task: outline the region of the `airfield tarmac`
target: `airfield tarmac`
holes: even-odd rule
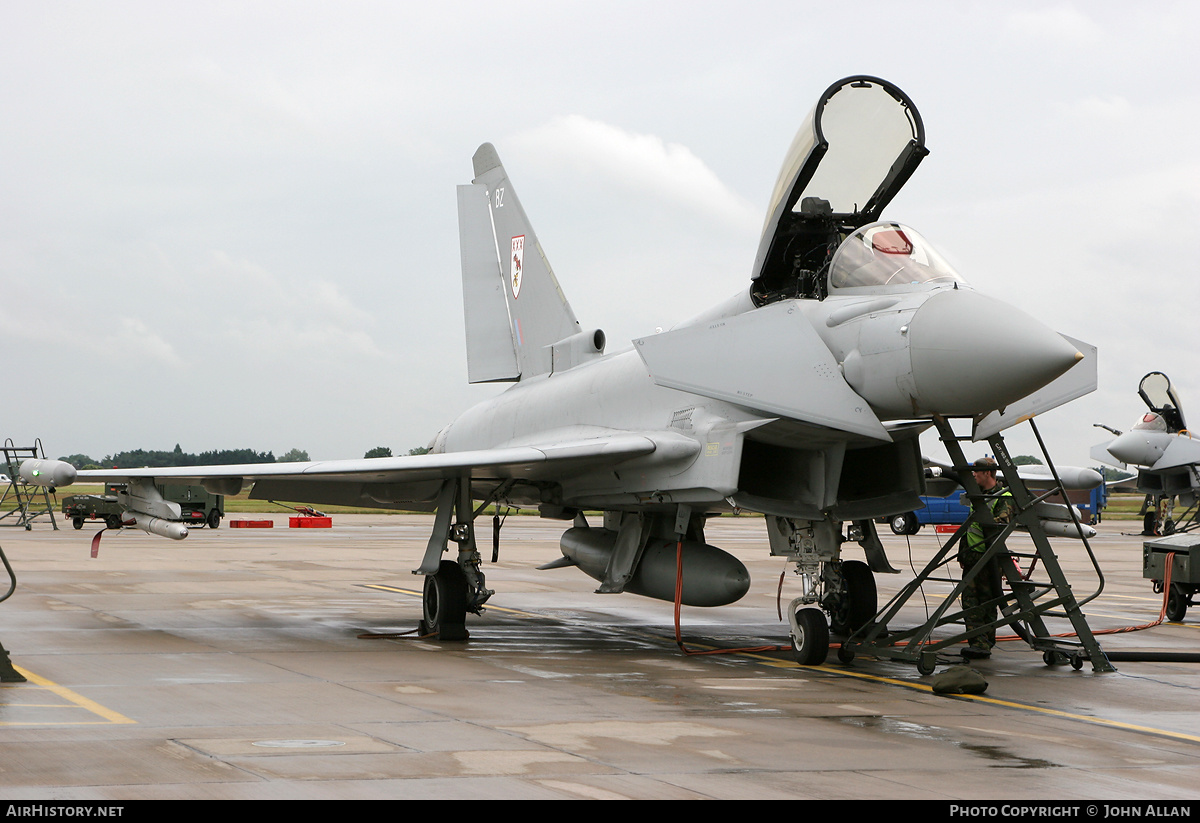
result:
[[[181,544],[129,530],[104,535],[97,560],[88,556],[93,529],[0,529],[0,541],[19,577],[17,592],[0,606],[0,639],[29,683],[0,685],[0,799],[720,798],[1097,799],[1193,799],[1200,796],[1200,664],[1118,662],[1116,674],[1049,666],[1021,643],[1005,643],[980,668],[991,685],[975,699],[934,696],[914,666],[859,657],[849,666],[798,667],[782,652],[685,657],[673,642],[672,605],[631,595],[594,595],[595,582],[573,569],[535,570],[554,557],[564,523],[512,516],[504,527],[499,563],[486,565],[489,586],[498,590],[484,616],[469,619],[467,643],[362,636],[413,630],[420,616],[420,579],[410,574],[423,553],[432,518],[415,515],[337,515],[332,530],[288,529],[286,516],[275,515],[276,529],[197,529]],[[788,642],[775,612],[781,561],[768,558],[763,521],[743,516],[710,523],[707,539],[744,559],[755,581],[749,595],[730,608],[683,610],[683,634],[695,648]],[[1120,534],[1137,523],[1104,523],[1093,542],[1107,579],[1103,594],[1086,608],[1094,631],[1154,622],[1162,602],[1141,575],[1141,537]],[[1100,637],[1105,649],[1189,651],[1200,649],[1200,606],[1183,623]],[[921,565],[939,539],[928,526],[915,538],[882,535],[894,566]],[[1079,543],[1055,542],[1078,596],[1094,591],[1095,581]],[[893,627],[921,623],[924,605],[913,602]],[[912,575],[878,576],[882,598]],[[782,603],[799,594],[798,580],[788,577]],[[491,554],[486,520],[481,517],[481,551]],[[945,593],[927,589],[930,604]]]

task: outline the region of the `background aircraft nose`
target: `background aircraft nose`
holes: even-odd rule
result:
[[[978,415],[1002,408],[1053,381],[1083,357],[1075,347],[1058,334],[1019,309],[968,289],[953,289],[935,293],[918,309],[909,324],[908,338],[917,402],[923,412],[951,415]]]
[[[1108,452],[1123,463],[1141,466],[1153,466],[1164,453],[1166,441],[1169,441],[1170,435],[1133,430],[1120,435],[1107,446]]]

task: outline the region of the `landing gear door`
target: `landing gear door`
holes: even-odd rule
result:
[[[904,184],[926,154],[923,125],[915,106],[900,89],[876,77],[856,76],[839,81],[826,90],[797,133],[785,159],[771,199],[752,277],[756,281],[785,263],[787,246],[798,222],[818,215],[840,226],[855,228],[878,219],[878,215]]]

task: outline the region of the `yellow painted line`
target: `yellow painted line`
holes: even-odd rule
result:
[[[1106,594],[1102,595],[1102,599],[1121,599],[1156,602],[1161,604],[1163,598],[1161,594],[1154,594],[1150,596],[1130,595],[1116,593]]]
[[[1102,595],[1101,601],[1094,601],[1094,604],[1109,608],[1114,606],[1120,608],[1118,604],[1103,603],[1102,601],[1112,598],[1119,598],[1154,603],[1156,609],[1161,609],[1162,598],[1159,594],[1152,597],[1141,597],[1129,595]],[[1099,617],[1116,620],[1143,620],[1143,615],[1123,613],[1114,613],[1106,611],[1096,611],[1085,607],[1084,612],[1086,617]],[[1181,626],[1195,629],[1200,628],[1198,624],[1177,623],[1164,619],[1162,625]],[[944,600],[948,596],[944,593],[927,593],[928,598],[934,600]],[[1103,629],[1099,630],[1093,629],[1093,634],[1113,634],[1113,630]],[[1009,636],[1001,639],[1016,639]]]
[[[1171,731],[1046,708],[1029,704],[978,695],[938,695],[944,697],[978,702],[1002,707],[1028,711],[1075,721],[1169,738],[1194,743],[1200,743],[1200,736]],[[774,668],[815,670],[836,676],[854,678],[891,685],[933,694],[932,687],[925,684],[824,665],[816,666],[803,666],[793,661],[780,660],[756,653],[732,652]],[[365,588],[372,588],[420,597],[422,592],[375,584],[365,584]],[[487,606],[497,610],[516,615],[545,618],[546,616],[501,607]],[[690,643],[692,647],[715,651],[718,647],[698,643]],[[648,636],[674,643],[674,637],[659,635]]]
[[[1169,738],[1194,743],[1200,743],[1200,736],[1074,713],[980,695],[950,694],[938,696],[982,703],[1043,714],[1075,721]],[[817,666],[802,666],[796,662],[778,660],[748,653],[747,657],[753,657],[770,666],[780,668],[810,669],[838,676],[862,679],[929,693],[933,693],[932,687],[924,684],[823,665]]]
[[[25,677],[28,681],[60,697],[75,707],[81,708],[102,718],[109,724],[133,724],[137,722],[105,707],[73,691],[18,666],[13,667]],[[0,726],[34,726],[57,725],[87,725],[89,722],[20,722],[0,721]],[[69,708],[61,705],[57,708]]]
[[[390,592],[403,594],[416,597],[423,597],[423,592],[409,589],[380,584],[359,584],[364,588],[373,589]]]
[[[956,694],[937,695],[939,696],[977,702],[1008,708],[1028,711],[1071,720],[1195,743],[1200,743],[1200,736],[1139,725],[1047,708],[1030,704],[978,695]],[[803,666],[793,661],[782,660],[755,653],[742,652],[738,655],[758,661],[769,667],[789,669],[814,670],[837,676],[861,679],[933,694],[931,685],[825,665]],[[698,649],[703,644],[691,644]],[[657,634],[662,639],[674,640]]]
[[[360,584],[365,588],[374,589],[416,597],[423,597],[423,592],[414,590],[380,584]],[[551,619],[544,615],[493,605],[486,605],[486,610],[495,611],[515,615],[533,618]]]

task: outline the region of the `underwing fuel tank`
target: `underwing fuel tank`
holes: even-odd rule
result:
[[[708,544],[684,540],[682,548],[682,604],[706,607],[727,605],[741,599],[749,589],[750,575],[742,562],[723,550]],[[674,603],[677,572],[677,541],[651,537],[631,578],[624,587],[624,591]],[[560,541],[562,554],[592,578],[602,582],[616,543],[617,532],[605,529],[576,527],[565,532]]]

